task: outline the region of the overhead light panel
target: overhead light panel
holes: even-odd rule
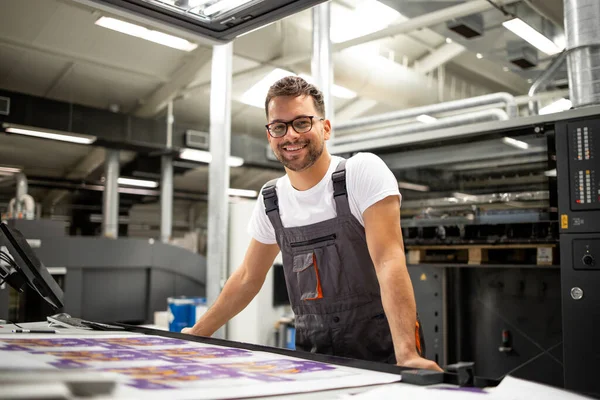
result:
[[[295,74],[289,71],[280,68],[276,68],[251,87],[241,96],[240,101],[246,104],[263,109],[266,96],[271,85],[272,85],[280,79],[289,76],[294,76]]]
[[[430,189],[429,186],[412,183],[403,181],[399,181],[398,184],[399,188],[404,189],[423,192],[427,192],[431,190]]]
[[[229,188],[227,191],[228,195],[231,196],[242,197],[255,198],[258,196],[258,192],[254,190],[238,189],[233,188]]]
[[[424,114],[422,114],[416,117],[417,122],[418,121],[424,123],[431,123],[437,121],[437,118]]]
[[[126,34],[143,39],[159,44],[188,52],[197,48],[197,44],[191,42],[187,40],[178,37],[154,30],[149,29],[142,26],[120,20],[115,18],[102,16],[94,24]]]
[[[259,81],[256,83],[241,96],[240,101],[244,103],[255,107],[262,108],[265,106],[264,102],[269,89],[277,81],[285,77],[297,75],[294,73],[280,68],[276,68]],[[345,99],[351,99],[356,98],[357,94],[349,89],[334,84],[332,88],[332,93],[334,97]],[[314,80],[311,76],[304,74],[300,74],[299,76],[308,82],[314,84]]]
[[[372,33],[383,29],[402,17],[400,13],[394,9],[376,0],[365,0],[358,2],[356,9],[351,9],[347,7],[333,3],[331,12],[332,16],[331,21],[330,36],[332,43],[338,43],[346,41]]]
[[[91,144],[96,141],[96,137],[91,135],[78,134],[69,132],[39,128],[7,123],[2,125],[6,133],[19,134],[29,136],[74,143],[81,144]]]
[[[555,113],[565,111],[571,109],[572,105],[571,99],[562,98],[544,107],[539,110],[539,115],[543,115]]]
[[[332,89],[332,95],[339,98],[346,99],[353,99],[357,97],[357,93],[351,90],[341,86],[333,84]],[[304,74],[300,74],[299,76],[308,82],[314,85],[314,80],[311,76]]]
[[[529,144],[523,141],[522,141],[508,137],[505,137],[502,139],[503,143],[504,143],[508,145],[519,149],[526,150],[529,148]]]
[[[149,180],[136,179],[132,178],[119,177],[118,180],[118,184],[121,185],[134,186],[138,187],[153,188],[157,188],[158,186],[158,182]]]
[[[206,163],[210,163],[212,161],[212,157],[211,153],[206,151],[194,149],[190,149],[186,148],[180,152],[179,157],[186,160]],[[244,163],[244,159],[239,157],[234,156],[230,156],[228,160],[228,165],[232,167],[241,167]]]
[[[553,170],[548,170],[544,172],[544,175],[548,177],[556,177],[557,175],[557,170],[555,169],[551,169]]]
[[[13,174],[21,172],[21,168],[11,167],[0,166],[0,173],[11,174]]]
[[[519,18],[515,18],[508,21],[503,22],[503,26],[535,47],[548,55],[553,55],[559,53],[564,50],[564,46],[560,46]]]

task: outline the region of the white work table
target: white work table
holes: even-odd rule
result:
[[[246,349],[252,345],[194,337],[150,330],[151,335],[125,331],[96,331],[50,327],[46,322],[18,324],[25,329],[56,329],[58,333],[48,334],[13,333],[15,325],[0,323],[0,399],[14,398],[19,399],[48,398],[69,399],[90,398],[83,395],[86,390],[98,394],[93,399],[166,398],[177,399],[212,398],[327,399],[343,399],[364,400],[390,398],[413,398],[418,395],[419,400],[441,399],[522,400],[567,400],[585,398],[546,386],[508,377],[496,388],[476,389],[444,384],[424,387],[397,382],[400,375],[370,370],[367,363],[365,369],[301,358],[299,353],[266,348],[258,346],[255,351]]]

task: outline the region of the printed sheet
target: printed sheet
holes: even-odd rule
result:
[[[157,336],[144,335],[69,336],[23,334],[19,335],[0,335],[0,368],[49,369],[90,369],[118,374],[120,384],[116,396],[150,399],[158,398],[185,399],[214,399],[237,398],[285,394],[388,383],[400,380],[400,376],[334,365],[274,354],[213,345]]]

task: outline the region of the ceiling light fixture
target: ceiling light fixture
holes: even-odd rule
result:
[[[119,177],[118,180],[118,184],[121,185],[134,186],[138,187],[153,188],[157,188],[158,186],[158,182],[149,180],[136,179],[132,178]]]
[[[74,143],[81,144],[91,144],[96,141],[96,137],[91,135],[78,134],[74,133],[55,130],[20,125],[7,123],[1,124],[7,133],[19,134],[29,136]]]
[[[263,109],[266,96],[271,85],[282,78],[290,76],[296,76],[295,73],[280,68],[276,68],[259,81],[256,83],[241,96],[240,101],[246,104]],[[339,85],[332,85],[332,93],[334,97],[345,99],[353,99],[357,97],[357,93]],[[297,75],[310,83],[314,84],[314,80],[311,76],[304,74]]]
[[[96,25],[116,31],[153,42],[159,44],[184,51],[189,52],[197,48],[197,44],[193,43],[181,38],[150,29],[131,23],[120,20],[115,18],[102,16],[95,23]]]
[[[477,59],[482,59],[483,57],[484,56],[480,53],[477,53],[476,56]]]
[[[523,141],[522,141],[508,137],[505,137],[502,139],[503,143],[519,149],[526,150],[529,148],[529,144]]]
[[[508,21],[503,22],[503,26],[535,47],[548,55],[554,55],[564,50],[564,46],[560,46],[519,18],[515,18]]]
[[[258,192],[254,190],[238,189],[233,188],[229,188],[226,193],[230,196],[242,197],[255,198],[258,196]]]
[[[0,166],[0,173],[13,174],[21,172],[21,170],[20,168],[12,167],[8,167]]]
[[[562,98],[544,107],[539,110],[539,115],[543,115],[560,112],[568,110],[572,107],[572,102],[566,98]]]
[[[431,123],[437,121],[437,118],[424,114],[422,114],[418,116],[417,115],[416,120],[422,123]]]
[[[404,189],[423,192],[427,192],[431,190],[430,189],[429,186],[412,183],[408,182],[400,181],[398,183],[399,188]]]
[[[180,151],[179,157],[186,160],[200,162],[205,163],[209,163],[212,161],[212,157],[211,153],[206,151],[194,149],[185,148]],[[241,167],[244,163],[244,159],[239,157],[234,156],[230,156],[228,160],[228,165],[231,167]]]

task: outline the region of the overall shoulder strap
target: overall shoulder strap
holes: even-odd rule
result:
[[[333,186],[334,192],[334,199],[336,204],[337,216],[347,215],[351,215],[348,198],[347,192],[346,177],[346,171],[345,167],[347,159],[342,159],[338,165],[335,172],[332,175]]]
[[[263,199],[265,207],[265,211],[275,230],[276,235],[283,230],[283,226],[281,220],[279,212],[277,191],[276,190],[276,184],[279,179],[273,179],[264,186],[262,190]]]

